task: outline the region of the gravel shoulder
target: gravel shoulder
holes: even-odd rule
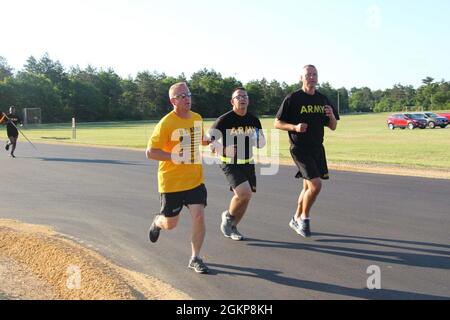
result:
[[[0,219],[0,300],[150,300],[191,300],[189,296],[167,284],[153,277],[128,270],[114,264],[93,251],[86,248],[71,240],[47,226],[27,224],[12,220]]]

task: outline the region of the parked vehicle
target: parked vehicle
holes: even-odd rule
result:
[[[407,115],[408,114],[400,113],[396,113],[398,114],[393,114],[388,117],[387,122],[388,128],[392,130],[396,128],[400,128],[403,129],[408,128],[412,130],[413,129],[418,127],[424,129],[427,125],[427,120],[419,117],[416,117],[419,119],[414,119]]]
[[[419,123],[418,127],[422,129],[424,129],[427,127],[428,123],[428,122],[424,115],[423,114],[411,113],[405,113],[404,115],[407,117],[417,121]]]
[[[450,123],[450,112],[446,112],[448,113],[439,113],[436,115],[447,118],[449,121]]]
[[[434,128],[437,126],[441,126],[439,127],[444,128],[448,125],[449,120],[447,118],[443,117],[431,112],[422,112],[418,114],[423,114],[427,120],[428,122],[428,127],[433,129]]]

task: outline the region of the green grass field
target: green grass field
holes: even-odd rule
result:
[[[450,169],[450,126],[446,128],[403,130],[399,129],[389,130],[386,125],[387,113],[379,114],[347,115],[341,117],[337,130],[333,132],[326,128],[325,144],[328,161],[332,163],[363,164],[384,164],[412,168],[435,168]],[[142,121],[138,122],[125,122],[91,123],[78,124],[76,134],[76,140],[71,139],[72,135],[71,124],[45,125],[23,129],[24,133],[33,141],[54,142],[140,148],[144,149],[156,123],[149,121]],[[288,141],[286,132],[279,132],[279,151],[282,158],[290,158]],[[262,118],[263,129],[268,130],[273,128],[273,118]],[[206,121],[205,128],[209,128],[213,121]],[[271,151],[271,141],[266,148]],[[24,143],[24,139],[20,137],[21,143]]]

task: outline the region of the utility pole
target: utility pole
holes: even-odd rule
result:
[[[337,109],[339,115],[340,113],[340,97],[339,90],[337,90]]]
[[[75,141],[76,137],[76,120],[74,116],[72,119],[72,139],[74,139]]]

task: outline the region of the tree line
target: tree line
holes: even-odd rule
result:
[[[168,97],[168,89],[175,82],[186,81],[193,95],[193,110],[199,113],[205,118],[215,118],[230,109],[230,96],[234,88],[243,86],[247,89],[251,103],[249,108],[253,114],[274,116],[285,96],[299,88],[300,84],[279,83],[275,80],[269,81],[265,79],[251,81],[245,84],[233,77],[224,77],[214,70],[203,69],[193,73],[188,80],[183,73],[176,77],[169,76],[164,73],[146,71],[140,72],[134,77],[122,78],[111,69],[105,70],[89,66],[83,69],[77,66],[67,69],[58,61],[54,61],[46,54],[39,59],[29,56],[22,70],[15,72],[8,64],[7,60],[0,56],[0,110],[5,111],[9,105],[15,105],[19,112],[24,108],[41,108],[43,123],[69,122],[72,116],[83,122],[97,121],[138,120],[159,119],[172,109]],[[336,107],[339,98],[340,113],[401,111],[406,109],[425,110],[450,109],[450,83],[443,80],[436,82],[431,76],[422,80],[423,85],[416,89],[411,86],[395,85],[390,89],[373,91],[369,88],[334,88],[327,82],[319,84],[318,90],[327,96]]]

